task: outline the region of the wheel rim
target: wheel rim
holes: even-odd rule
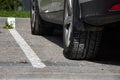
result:
[[[64,21],[64,37],[65,45],[67,48],[70,44],[71,40],[70,40],[73,26],[73,10],[72,1],[74,0],[66,0],[65,7]]]
[[[36,19],[35,14],[35,0],[31,0],[31,27],[33,30],[35,23],[35,17]]]

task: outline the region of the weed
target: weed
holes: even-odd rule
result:
[[[22,61],[18,63],[22,64],[28,64],[28,62],[26,61]]]
[[[13,25],[8,23],[7,21],[5,24],[5,27],[3,28],[8,29],[13,29]]]

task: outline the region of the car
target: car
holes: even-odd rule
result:
[[[31,6],[31,11],[30,9],[31,15],[31,31],[33,35],[43,35],[48,34],[46,35],[52,34],[54,27],[52,26],[58,25],[56,24],[63,26],[63,41],[64,47],[63,54],[66,58],[74,60],[83,60],[94,59],[94,58],[97,54],[101,40],[102,32],[105,26],[103,26],[109,24],[114,23],[119,23],[120,21],[120,0],[30,0]]]

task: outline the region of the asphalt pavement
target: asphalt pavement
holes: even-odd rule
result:
[[[14,32],[13,30],[13,35],[10,31],[11,30],[5,29],[3,28],[5,24],[6,18],[0,18],[0,80],[120,80],[120,48],[119,46],[120,42],[119,31],[111,31],[113,30],[108,31],[104,30],[102,40],[101,47],[99,52],[98,55],[95,60],[88,61],[84,60],[70,60],[66,59],[63,55],[62,31],[56,30],[58,29],[55,30],[53,35],[49,36],[36,36],[31,34],[30,25],[30,19],[28,18],[16,18],[16,28]],[[35,67],[34,64],[37,65],[37,63],[39,63],[39,62],[44,64],[46,66],[44,67]],[[20,37],[15,34],[19,34],[22,37]],[[31,56],[27,55],[30,54]],[[40,65],[38,65],[38,66],[42,66]]]

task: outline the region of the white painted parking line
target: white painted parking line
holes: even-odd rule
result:
[[[34,68],[43,68],[47,66],[43,63],[42,62],[41,60],[31,48],[27,43],[20,35],[15,29],[9,29],[9,30],[11,34],[14,38],[23,51],[24,52],[26,56],[29,60]]]

